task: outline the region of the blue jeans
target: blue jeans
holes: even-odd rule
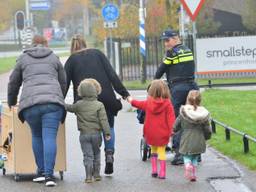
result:
[[[114,123],[114,117],[115,119],[114,115],[107,111],[108,121],[110,126],[111,138],[108,142],[105,138],[105,133],[103,132],[104,139],[105,151],[110,150],[114,152],[115,150],[115,138]]]
[[[32,146],[38,171],[38,173],[44,173],[46,177],[53,175],[55,163],[57,147],[56,143],[56,139],[59,125],[63,115],[64,111],[63,107],[59,105],[53,104],[44,104],[40,105],[36,105],[24,110],[23,115],[25,119],[29,125],[31,129],[32,137]]]

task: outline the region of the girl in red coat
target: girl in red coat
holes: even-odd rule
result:
[[[170,94],[169,89],[165,82],[161,80],[153,80],[150,87],[148,91],[148,95],[147,100],[141,101],[134,100],[131,96],[127,98],[128,102],[133,106],[140,109],[144,110],[146,114],[144,123],[143,134],[146,140],[147,144],[151,145],[151,155],[152,173],[152,177],[157,177],[161,179],[165,179],[166,175],[166,156],[165,149],[167,145],[172,134],[172,130],[175,119],[175,116],[173,106],[170,100]],[[157,167],[157,160],[159,160],[160,166],[160,170],[158,174]]]

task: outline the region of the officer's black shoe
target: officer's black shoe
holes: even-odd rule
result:
[[[200,154],[198,158],[198,162],[201,162],[202,161],[201,154]]]
[[[182,156],[180,159],[180,157],[178,158],[174,158],[171,162],[172,165],[183,165],[184,163]]]
[[[165,148],[166,152],[170,152],[172,150],[171,147],[167,146],[166,145],[166,150]]]

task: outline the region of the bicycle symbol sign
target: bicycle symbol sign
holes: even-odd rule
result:
[[[117,6],[113,4],[109,3],[105,5],[102,9],[102,15],[104,19],[104,21],[109,22],[111,22],[116,21],[119,17],[119,10]]]

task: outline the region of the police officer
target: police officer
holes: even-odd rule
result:
[[[176,118],[179,114],[180,106],[185,104],[187,95],[190,90],[198,90],[198,87],[194,80],[195,76],[195,66],[193,54],[189,48],[182,44],[180,39],[177,33],[171,29],[167,29],[167,30],[163,32],[161,38],[164,42],[166,50],[166,54],[160,66],[159,66],[155,75],[155,79],[158,79],[162,77],[165,72],[170,90],[174,107]],[[172,164],[175,165],[183,164],[183,160],[182,156],[179,152],[179,146],[181,133],[178,132],[174,135],[173,140],[173,147],[176,153]]]

